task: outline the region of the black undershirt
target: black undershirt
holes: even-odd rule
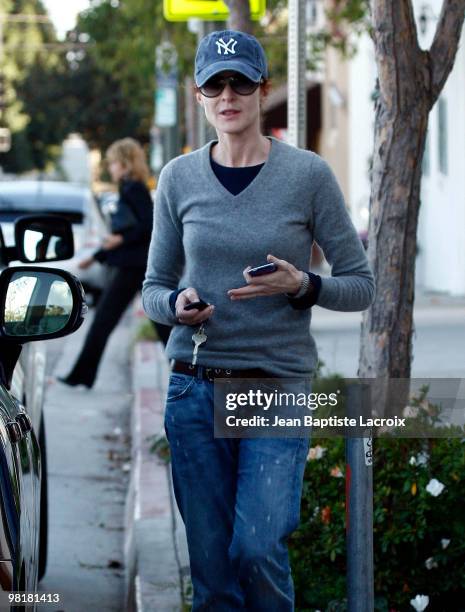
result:
[[[254,166],[238,167],[229,167],[221,165],[216,162],[210,157],[211,165],[215,174],[224,187],[234,195],[236,195],[245,189],[254,179],[264,165],[263,163]]]

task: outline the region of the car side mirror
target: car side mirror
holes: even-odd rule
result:
[[[0,333],[3,337],[16,340],[20,344],[30,341],[57,338],[71,333],[80,327],[87,312],[84,292],[78,279],[67,272],[55,269],[25,266],[5,269],[0,275]]]
[[[53,215],[29,215],[18,218],[15,223],[15,234],[16,258],[20,261],[27,263],[37,263],[57,261],[73,258],[74,252],[74,242],[71,222],[61,217]]]

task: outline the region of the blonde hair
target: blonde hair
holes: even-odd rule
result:
[[[140,144],[134,139],[128,137],[116,141],[107,149],[105,158],[108,164],[114,161],[120,162],[127,170],[127,176],[134,180],[138,180],[145,183],[148,179],[150,174],[144,151]]]

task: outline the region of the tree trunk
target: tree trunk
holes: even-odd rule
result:
[[[253,33],[253,26],[250,17],[250,11],[249,0],[224,0],[230,11],[230,15],[227,24],[228,28],[249,33]]]
[[[420,201],[421,165],[425,143],[429,108],[425,100],[419,100],[408,116],[401,113],[387,117],[383,103],[378,99],[376,114],[375,137],[369,231],[368,236],[368,257],[375,275],[377,289],[374,304],[363,315],[359,377],[378,379],[375,395],[378,401],[377,410],[380,415],[401,415],[399,409],[408,402],[405,393],[399,397],[401,407],[395,404],[387,386],[389,379],[410,378],[412,351],[413,312],[415,277],[415,262],[417,242],[417,226]]]
[[[373,16],[374,40],[379,79],[376,109],[375,135],[368,240],[368,257],[374,273],[377,287],[374,303],[363,315],[359,368],[358,375],[363,378],[377,378],[376,410],[379,415],[398,415],[406,404],[408,387],[394,403],[388,383],[390,379],[410,378],[412,350],[413,313],[418,216],[420,203],[421,169],[429,113],[441,91],[454,62],[465,13],[465,0],[444,0],[441,15],[432,47],[428,52],[419,49],[411,0],[373,0]]]

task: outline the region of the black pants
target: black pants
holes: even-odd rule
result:
[[[98,302],[94,318],[78,358],[67,379],[71,384],[84,384],[91,387],[94,383],[99,364],[108,339],[129,304],[141,289],[146,270],[142,268],[112,268],[110,281]],[[171,327],[153,323],[160,339],[166,344]]]

